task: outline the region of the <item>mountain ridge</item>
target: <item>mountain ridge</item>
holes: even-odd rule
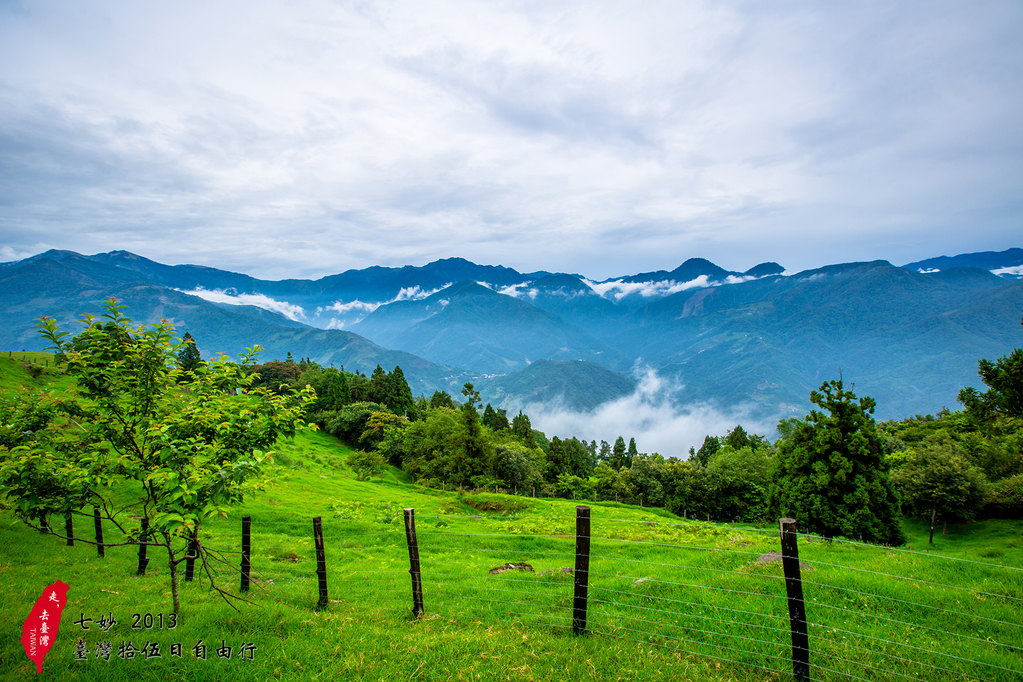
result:
[[[497,399],[513,402],[534,394],[583,409],[620,396],[636,363],[678,380],[677,402],[718,401],[723,405],[752,404],[764,413],[789,414],[805,408],[809,391],[841,372],[878,399],[880,415],[935,411],[953,401],[959,386],[976,383],[976,360],[1000,355],[1018,343],[1018,311],[1023,308],[1023,282],[1004,272],[1023,249],[946,257],[944,268],[897,267],[885,260],[834,264],[793,273],[770,261],[741,272],[726,270],[703,258],[689,258],[676,268],[594,282],[574,273],[524,273],[502,266],[481,266],[461,258],[438,259],[424,266],[373,267],[310,280],[264,280],[205,266],[167,265],[121,250],[86,256],[70,251],[53,250],[0,265],[1,347],[42,349],[32,324],[43,313],[71,326],[83,311],[100,312],[103,299],[114,294],[130,302],[128,313],[143,323],[167,315],[196,337],[201,350],[236,352],[260,342],[266,349],[264,360],[290,353],[367,372],[377,365],[400,364],[416,392],[458,391],[462,382],[472,380]],[[564,378],[562,387],[541,376],[543,368]]]

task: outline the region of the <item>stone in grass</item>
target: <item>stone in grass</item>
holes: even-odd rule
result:
[[[779,552],[772,550],[762,555],[755,560],[754,564],[762,565],[772,563],[780,563],[784,556]],[[801,570],[813,570],[812,567],[800,561],[799,565]]]
[[[645,577],[635,580],[632,584],[633,586],[637,586],[646,582],[650,580],[652,580],[653,579],[649,577]]]
[[[507,563],[489,570],[489,575],[496,575],[515,570],[534,572],[534,568],[527,563]]]
[[[545,576],[560,572],[566,574],[573,574],[573,569],[569,567],[563,567],[563,568],[544,571],[539,574],[539,576]]]

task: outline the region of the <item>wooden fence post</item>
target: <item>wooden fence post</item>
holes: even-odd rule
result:
[[[586,631],[587,609],[588,577],[590,546],[590,508],[586,506],[577,506],[576,525],[576,552],[574,578],[573,633],[582,634]]]
[[[796,524],[795,520],[790,518],[780,518],[782,560],[787,596],[791,633],[793,668],[794,678],[802,682],[810,680],[809,648],[807,626],[799,563]]]
[[[410,563],[410,573],[412,582],[413,604],[413,617],[417,618],[424,612],[421,579],[420,561],[414,519],[414,508],[404,508],[404,518]]]
[[[67,546],[74,546],[73,518],[70,512],[65,515],[65,528],[66,542]]]
[[[314,540],[316,551],[317,567],[316,572],[318,580],[318,596],[317,608],[325,608],[328,604],[328,593],[326,575],[326,565],[324,544],[321,517],[314,517],[313,522]]]
[[[147,565],[149,561],[147,557],[147,545],[149,522],[147,517],[141,518],[141,525],[139,539],[138,562],[136,575],[141,577],[145,575]]]
[[[105,557],[104,550],[102,528],[102,523],[99,508],[94,506],[94,524],[98,556],[101,558]]]
[[[251,517],[247,515],[242,517],[242,538],[241,571],[241,578],[240,591],[245,592],[249,591],[250,576],[251,564],[250,560],[251,546]]]
[[[184,580],[187,582],[193,581],[195,560],[198,552],[197,530],[193,530],[190,537],[189,544],[186,556],[186,567]]]

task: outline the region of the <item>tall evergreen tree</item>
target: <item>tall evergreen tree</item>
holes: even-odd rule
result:
[[[559,437],[555,436],[551,440],[547,455],[548,466],[547,475],[547,480],[555,481],[560,474],[572,474],[572,468],[568,460],[569,456],[564,443]]]
[[[845,390],[842,380],[831,380],[811,393],[811,401],[824,411],[813,410],[793,428],[788,437],[779,441],[772,495],[773,507],[777,513],[795,518],[800,530],[818,533],[829,538],[837,535],[891,544],[901,544],[905,540],[900,525],[901,516],[898,498],[891,483],[873,416],[875,401],[869,397],[857,399],[853,392]]]
[[[483,417],[483,422],[487,427],[496,432],[510,429],[505,410],[493,408],[489,402],[485,409]]]
[[[512,431],[519,440],[531,448],[536,448],[537,444],[534,438],[530,420],[528,416],[520,411],[517,416],[513,418],[512,425]]]
[[[432,396],[429,403],[429,407],[432,408],[445,407],[451,409],[455,408],[451,395],[444,391],[437,390]]]
[[[201,355],[197,347],[194,339],[189,332],[186,332],[182,339],[182,344],[177,353],[177,365],[185,372],[191,372],[197,368],[202,362]]]
[[[714,436],[707,435],[699,450],[695,454],[695,459],[705,466],[707,465],[710,459],[717,451],[721,446],[720,439]]]
[[[472,383],[467,382],[463,387],[462,394],[465,399],[461,409],[463,432],[461,453],[463,457],[459,467],[461,476],[460,484],[468,483],[472,476],[483,473],[486,466],[486,456],[487,446],[477,408],[480,398]]]
[[[332,369],[326,371],[326,386],[325,395],[321,397],[323,409],[330,410],[337,410],[344,406],[352,402],[350,389],[345,373]]]
[[[388,388],[387,374],[378,363],[370,376],[369,383],[369,392],[368,401],[386,404]]]
[[[416,410],[415,403],[411,390],[400,367],[396,365],[394,369],[386,377],[386,404],[398,414],[403,414],[410,419],[414,419]]]
[[[612,468],[619,469],[623,467],[627,467],[626,445],[623,436],[619,436],[615,441],[610,458],[608,463]]]

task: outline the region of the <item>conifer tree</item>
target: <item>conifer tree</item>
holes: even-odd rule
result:
[[[370,376],[369,383],[369,390],[368,401],[385,404],[387,395],[388,385],[386,373],[378,363]]]
[[[461,454],[463,458],[460,463],[458,475],[460,485],[466,483],[474,476],[482,473],[486,464],[487,443],[485,441],[477,408],[480,401],[479,394],[474,388],[473,383],[467,382],[463,387],[462,394],[465,400],[461,408],[462,423],[463,427]]]
[[[321,397],[324,409],[331,410],[337,410],[346,405],[352,402],[350,388],[345,373],[335,370],[327,370],[326,388],[325,395]]]
[[[537,447],[529,417],[520,411],[517,416],[512,419],[512,431],[519,440],[530,448],[535,448]]]
[[[396,365],[394,369],[386,376],[386,399],[384,403],[398,414],[403,414],[413,420],[416,411],[415,404],[410,388],[400,367]]]
[[[623,467],[627,467],[626,447],[624,438],[620,435],[615,441],[608,464],[615,469],[619,469]]]
[[[193,372],[202,362],[201,354],[198,350],[194,339],[190,333],[186,332],[181,341],[182,344],[177,353],[177,363],[183,372]]]
[[[454,403],[451,397],[452,396],[445,391],[437,390],[432,396],[429,403],[429,408],[434,408],[445,407],[450,409],[454,409]]]
[[[898,497],[890,480],[875,422],[872,416],[876,402],[870,397],[857,398],[852,391],[845,390],[842,380],[831,380],[811,393],[811,401],[824,411],[812,410],[804,420],[798,422],[787,437],[779,441],[772,497],[773,509],[780,515],[795,518],[801,531],[818,533],[828,538],[840,536],[890,544],[901,544],[905,540],[900,525],[901,515]]]

